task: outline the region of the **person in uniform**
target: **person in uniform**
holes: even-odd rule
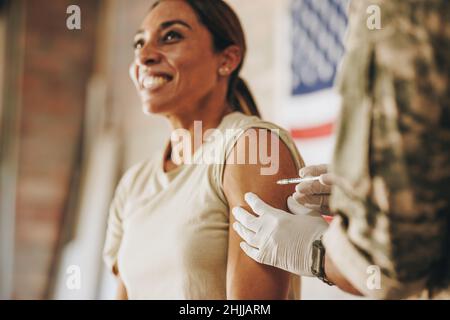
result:
[[[297,203],[290,203],[290,211],[296,213],[300,205],[314,210],[305,214],[291,215],[266,205],[255,194],[248,194],[246,198],[259,217],[250,216],[239,207],[234,210],[239,222],[234,226],[245,241],[240,245],[247,254],[257,261],[284,269],[305,276],[316,276],[349,292],[382,299],[417,298],[450,298],[450,101],[450,2],[443,0],[360,0],[351,2],[349,14],[350,23],[347,41],[347,51],[338,81],[338,87],[343,99],[334,157],[329,174],[326,166],[315,166],[302,169],[299,176],[321,176],[321,181],[305,182],[298,185],[294,197]],[[367,8],[373,4],[380,8],[382,29],[370,30],[367,25]],[[327,213],[328,207],[335,216],[329,228],[317,212],[321,210]]]

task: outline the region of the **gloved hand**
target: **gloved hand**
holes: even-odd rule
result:
[[[237,221],[233,224],[233,228],[245,242],[241,242],[240,246],[247,255],[256,261],[260,263],[280,268],[289,272],[303,276],[313,276],[311,272],[312,258],[312,244],[315,240],[319,239],[328,227],[328,225],[318,212],[314,212],[310,210],[307,214],[292,214],[272,207],[262,201],[259,197],[252,193],[247,193],[244,198],[248,204],[258,216],[258,218],[242,208],[238,207],[234,208],[232,212]],[[292,197],[288,197],[288,209],[294,213],[304,211]]]
[[[293,198],[300,204],[310,209],[320,212],[325,215],[330,215],[329,202],[329,198],[331,194],[331,187],[333,184],[334,179],[332,174],[328,173],[328,165],[316,165],[302,168],[299,173],[301,178],[310,177],[315,177],[320,176],[320,181],[310,181],[299,183],[296,187],[296,191],[293,195]]]

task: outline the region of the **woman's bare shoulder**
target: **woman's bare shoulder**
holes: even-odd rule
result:
[[[252,135],[251,139],[246,135],[241,136],[233,149],[233,152],[228,156],[224,173],[224,192],[231,205],[243,205],[245,193],[250,192],[256,193],[264,200],[273,205],[284,208],[287,197],[294,192],[294,186],[280,186],[275,183],[281,179],[297,176],[298,172],[296,155],[283,142],[279,136],[269,130],[261,128],[252,128],[256,134],[256,138]],[[245,163],[237,161],[245,158]],[[245,155],[241,154],[245,151]]]

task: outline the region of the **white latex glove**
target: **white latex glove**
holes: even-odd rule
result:
[[[300,204],[312,210],[318,211],[325,215],[330,215],[329,204],[329,200],[331,193],[331,188],[334,182],[333,175],[328,172],[328,165],[315,165],[305,167],[300,170],[299,175],[301,178],[310,177],[320,177],[320,181],[308,181],[300,183],[296,186],[296,191],[293,195],[293,198]]]
[[[234,229],[244,241],[240,245],[243,251],[251,258],[260,263],[276,267],[301,276],[313,276],[311,272],[312,258],[312,244],[315,240],[319,239],[328,227],[328,225],[323,219],[319,213],[309,210],[308,214],[292,214],[272,207],[262,201],[259,197],[252,193],[247,193],[244,198],[248,204],[258,216],[258,218],[242,208],[238,207],[234,208],[232,212],[237,221],[233,225]],[[289,197],[288,202],[289,211],[295,212],[304,211],[292,197]]]

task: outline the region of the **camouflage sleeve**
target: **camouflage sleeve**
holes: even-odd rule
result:
[[[343,98],[341,118],[332,170],[339,178],[332,195],[331,206],[337,215],[324,237],[324,243],[331,258],[346,278],[365,295],[376,298],[402,298],[418,294],[425,290],[438,292],[448,290],[450,267],[449,261],[450,169],[450,99],[449,95],[450,53],[450,3],[443,0],[417,0],[405,1],[393,0],[361,1],[353,1],[350,11],[350,29],[347,42],[347,53],[342,66],[339,82],[339,87]],[[380,7],[382,30],[370,30],[367,26],[367,7],[374,4]],[[380,282],[374,281],[374,270],[379,272]]]

